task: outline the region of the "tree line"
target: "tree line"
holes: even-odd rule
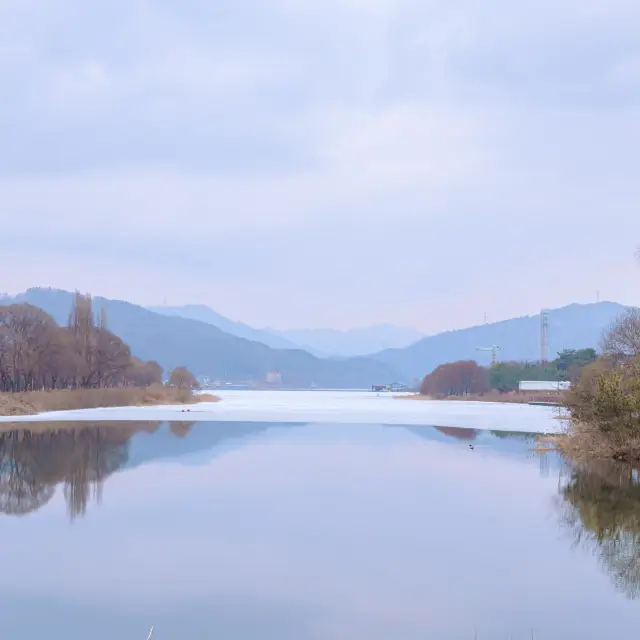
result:
[[[546,364],[535,362],[500,362],[489,368],[481,366],[473,360],[461,361],[442,364],[423,379],[420,388],[420,394],[432,396],[463,396],[473,394],[481,394],[491,390],[506,392],[518,390],[520,382],[524,380],[547,381],[575,381],[585,366],[596,361],[597,355],[593,348],[575,350],[563,350],[557,354],[557,358]]]
[[[574,535],[576,546],[582,546],[593,552],[611,578],[616,588],[630,599],[640,599],[640,482],[632,466],[603,460],[597,461],[591,460],[588,464],[582,463],[566,466],[566,473],[560,489],[563,499],[561,520]]]
[[[640,459],[640,309],[631,309],[616,320],[603,335],[601,355],[595,362],[585,367],[578,381],[567,398],[566,404],[572,416],[568,447],[572,454],[582,457],[603,457],[635,463]]]
[[[43,432],[35,432],[24,429],[0,432],[0,514],[20,516],[39,510],[51,500],[57,487],[61,485],[71,521],[84,515],[92,498],[99,502],[104,482],[113,474],[128,463],[129,440],[137,433],[155,433],[160,426],[161,422],[128,422],[120,423],[89,425],[78,428],[62,423]],[[193,422],[171,422],[169,427],[172,434],[179,438],[187,436]]]
[[[609,458],[634,464],[640,461],[640,309],[632,308],[617,318],[603,334],[600,356],[596,361],[585,367],[565,403],[571,414],[570,426],[567,439],[563,446],[574,458]],[[640,260],[640,250],[637,255]]]
[[[77,293],[70,312],[67,326],[60,327],[52,317],[41,309],[29,304],[17,304],[0,307],[0,392],[15,392],[39,390],[144,386],[162,383],[163,369],[156,361],[145,362],[133,356],[128,345],[108,329],[106,314],[103,308],[96,317],[91,296]],[[196,386],[195,377],[180,367],[172,383],[176,386]]]

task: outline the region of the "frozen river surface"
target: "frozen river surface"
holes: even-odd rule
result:
[[[553,408],[538,406],[459,401],[421,401],[362,391],[219,391],[220,403],[202,403],[188,407],[174,406],[110,408],[57,412],[17,418],[0,418],[5,421],[119,421],[158,420],[167,421],[184,419],[187,411],[189,421],[277,422],[282,423],[301,422],[316,423],[412,425],[428,425],[489,430],[550,433],[559,431],[564,423],[557,419],[558,411]]]

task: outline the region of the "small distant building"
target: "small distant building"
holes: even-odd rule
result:
[[[398,392],[407,391],[408,387],[404,383],[394,382],[395,383],[380,385],[372,385],[372,391],[377,392]]]
[[[269,371],[266,375],[266,382],[269,384],[278,385],[282,385],[282,374],[278,371]]]
[[[524,392],[557,392],[570,390],[571,386],[570,382],[566,381],[519,381],[519,391]]]

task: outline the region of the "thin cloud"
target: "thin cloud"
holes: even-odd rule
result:
[[[75,247],[100,246],[101,260],[114,262],[109,280],[90,262],[77,276],[88,290],[139,301],[205,302],[228,314],[264,326],[345,326],[390,320],[428,330],[473,322],[478,310],[464,311],[469,295],[494,301],[496,286],[513,292],[489,309],[492,317],[518,314],[542,306],[584,298],[592,288],[593,271],[604,274],[597,288],[632,303],[635,290],[632,254],[640,234],[636,204],[640,197],[634,162],[640,139],[640,79],[638,72],[640,11],[636,2],[503,2],[388,0],[320,3],[300,0],[219,4],[116,1],[91,8],[77,0],[4,2],[0,8],[0,138],[8,152],[0,155],[0,249],[4,256],[19,254],[30,264],[29,275],[10,273],[5,289],[37,285],[72,286]],[[147,284],[139,288],[116,264],[128,251]],[[174,261],[172,269],[177,285],[155,282],[163,255]],[[521,286],[527,271],[550,283],[543,289]],[[559,263],[576,273],[571,279],[557,277]],[[617,231],[603,235],[603,220]],[[51,267],[44,255],[67,266]],[[211,278],[224,279],[225,284],[211,287]]]

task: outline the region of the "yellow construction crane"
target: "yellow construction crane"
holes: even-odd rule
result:
[[[494,345],[490,347],[477,347],[476,350],[479,351],[486,351],[484,352],[491,351],[491,367],[495,366],[497,362],[497,351],[503,349],[499,346]]]

